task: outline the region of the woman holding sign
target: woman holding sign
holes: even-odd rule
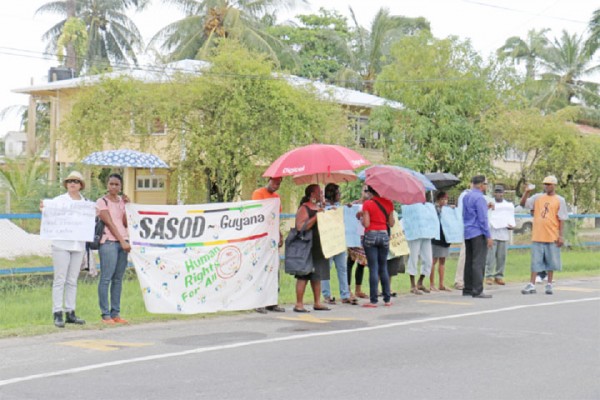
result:
[[[111,174],[107,180],[108,194],[97,200],[96,204],[100,217],[105,224],[104,234],[100,242],[99,252],[101,271],[100,279],[98,288],[99,304],[101,311],[103,323],[113,325],[117,323],[126,323],[129,322],[120,317],[120,302],[122,287],[122,280],[128,263],[128,254],[131,249],[128,239],[127,223],[125,205],[129,200],[126,195],[121,196],[122,184],[122,177],[118,174]],[[110,300],[109,297],[109,287],[110,289]]]
[[[77,287],[77,283],[85,251],[85,241],[65,240],[52,240],[52,249],[53,267],[54,273],[52,291],[54,326],[61,328],[65,328],[65,323],[85,324],[84,320],[78,318],[75,314]],[[67,192],[54,198],[54,200],[69,202],[85,202],[86,200],[79,192],[85,188],[85,182],[83,177],[78,171],[73,171],[63,180],[63,185]],[[63,319],[63,305],[64,303],[65,319]],[[43,209],[43,202],[39,207]]]
[[[321,304],[320,300],[321,290],[321,280],[329,280],[329,262],[323,254],[320,241],[319,232],[317,226],[317,213],[325,210],[321,206],[321,190],[318,185],[313,184],[306,187],[305,192],[305,196],[301,199],[301,203],[296,215],[295,223],[297,231],[301,231],[304,225],[306,230],[312,230],[312,250],[313,272],[307,275],[296,276],[296,303],[293,309],[294,312],[305,313],[309,311],[304,308],[303,299],[308,281],[310,282],[314,298],[313,310],[318,311],[329,311],[329,308]]]

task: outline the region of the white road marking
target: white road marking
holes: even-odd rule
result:
[[[302,334],[278,338],[274,338],[243,342],[224,345],[197,348],[184,351],[140,357],[90,365],[86,366],[55,371],[2,380],[0,382],[0,386],[4,386],[17,383],[89,371],[116,366],[190,355],[257,345],[297,340],[314,337],[336,335],[385,329],[401,326],[412,325],[475,316],[520,310],[529,308],[571,304],[593,301],[599,301],[600,297],[582,299],[513,306],[498,309],[464,313],[445,316],[397,322],[369,327],[365,327],[348,330],[340,330],[324,332],[318,332]]]

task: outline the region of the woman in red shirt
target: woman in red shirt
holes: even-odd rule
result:
[[[363,305],[363,307],[373,308],[377,307],[378,297],[378,286],[379,280],[381,280],[383,296],[385,306],[391,306],[390,282],[387,267],[387,260],[389,249],[389,235],[388,228],[394,226],[395,221],[393,217],[393,203],[389,200],[381,197],[371,186],[367,186],[366,191],[370,192],[373,196],[370,200],[366,200],[363,205],[362,216],[362,223],[365,228],[365,234],[363,240],[363,245],[368,262],[369,272],[370,296],[370,302]]]

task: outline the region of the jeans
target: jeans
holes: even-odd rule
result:
[[[127,265],[128,255],[122,248],[119,242],[113,241],[107,241],[101,244],[99,250],[101,272],[98,289],[99,304],[103,318],[113,318],[120,315],[120,302],[122,287],[122,281]],[[109,301],[109,285],[110,287],[110,304]]]
[[[387,259],[389,251],[389,237],[386,231],[367,231],[364,236],[363,241],[363,245],[368,262],[369,272],[370,296],[370,302],[375,305],[378,301],[378,285],[381,280],[384,303],[390,302],[391,295],[390,286],[390,281],[387,268]]]
[[[485,263],[487,255],[487,238],[483,235],[465,240],[466,254],[464,273],[464,285],[463,294],[469,294],[476,296],[483,292],[483,280],[485,267]]]
[[[508,245],[508,241],[494,240],[493,243],[493,248],[488,250],[485,273],[486,278],[503,278],[507,253]]]
[[[349,299],[350,295],[347,272],[347,260],[348,256],[346,251],[336,255],[329,259],[330,267],[331,268],[333,263],[335,263],[338,278],[340,295],[341,299]],[[321,281],[322,293],[324,297],[331,297],[330,281],[328,280]]]
[[[64,301],[64,308],[67,312],[75,310],[76,304],[77,283],[84,254],[84,251],[70,251],[52,247],[52,252],[54,275],[52,290],[53,308],[53,312],[63,312],[63,299]]]

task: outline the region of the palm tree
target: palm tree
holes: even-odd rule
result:
[[[540,62],[545,71],[542,75],[542,80],[549,85],[538,100],[539,104],[545,108],[556,109],[573,104],[576,99],[584,105],[598,104],[600,99],[599,90],[599,84],[584,80],[585,77],[600,69],[600,64],[592,65],[593,59],[589,52],[584,39],[582,35],[571,34],[563,30],[560,39],[556,38],[552,41]]]
[[[298,3],[306,3],[306,0],[258,0],[254,1],[240,0],[165,0],[174,4],[184,12],[185,17],[161,29],[151,40],[151,44],[157,44],[170,54],[169,58],[173,60],[205,58],[209,50],[214,47],[220,38],[228,38],[237,40],[249,49],[258,51],[268,54],[274,61],[279,62],[278,52],[287,51],[280,41],[266,32],[266,21],[270,19],[262,17],[270,16],[269,12],[279,8],[292,8]]]
[[[526,77],[530,79],[535,79],[536,75],[536,66],[539,59],[549,45],[546,33],[550,30],[546,28],[538,31],[534,30],[528,32],[526,40],[521,39],[520,37],[514,36],[507,39],[504,45],[497,50],[498,59],[503,60],[507,58],[512,59],[517,64],[521,61],[525,61],[526,73]]]
[[[595,10],[589,23],[588,28],[590,32],[590,36],[586,42],[586,46],[590,55],[593,55],[600,46],[600,8]]]
[[[135,24],[125,13],[131,7],[137,6],[139,10],[147,4],[147,0],[60,0],[44,4],[37,10],[36,14],[52,13],[65,17],[43,34],[43,39],[48,42],[47,51],[53,53],[57,51],[60,39],[64,32],[65,25],[75,17],[85,24],[88,39],[83,56],[83,62],[77,62],[73,43],[69,40],[65,45],[67,52],[67,66],[74,68],[79,71],[82,67],[88,70],[101,69],[113,64],[133,62],[137,64],[136,50],[141,49],[143,43],[141,35]]]
[[[422,17],[416,18],[410,18],[402,16],[390,15],[388,8],[381,8],[377,13],[371,24],[370,30],[365,29],[358,24],[354,11],[350,7],[350,12],[356,28],[355,33],[356,37],[354,50],[355,58],[355,62],[353,68],[362,78],[365,91],[372,93],[374,81],[377,75],[381,70],[384,56],[388,54],[391,44],[402,36],[411,35],[423,30],[430,31],[430,25],[428,21]]]

